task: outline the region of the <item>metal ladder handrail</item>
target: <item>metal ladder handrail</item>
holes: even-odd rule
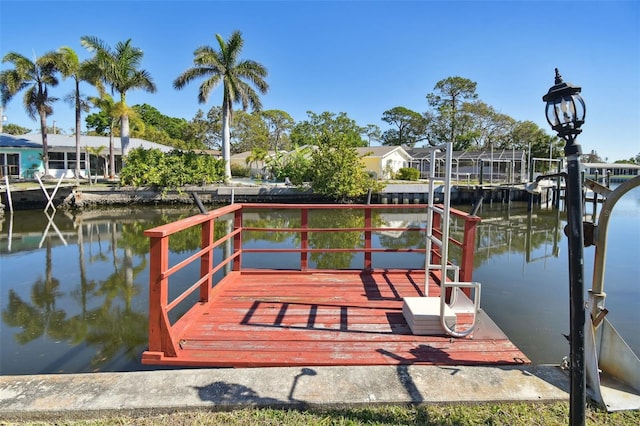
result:
[[[447,334],[454,337],[464,337],[471,334],[477,324],[478,314],[480,307],[480,295],[481,287],[479,282],[459,282],[459,267],[448,262],[451,178],[452,156],[453,146],[450,142],[439,146],[431,151],[427,212],[427,217],[425,273],[425,296],[429,298],[428,285],[431,270],[441,270],[440,295],[440,321],[442,326]],[[465,331],[453,331],[445,322],[445,311],[447,306],[446,297],[447,288],[452,288],[450,308],[455,305],[458,291],[462,288],[473,288],[473,322]],[[436,151],[445,150],[445,165],[443,195],[444,195],[443,208],[435,206]],[[441,227],[441,235],[440,239],[433,235],[433,215],[436,211],[442,216]],[[440,264],[432,264],[431,259],[432,248],[434,244],[440,248]],[[453,271],[453,281],[447,281],[449,271]]]

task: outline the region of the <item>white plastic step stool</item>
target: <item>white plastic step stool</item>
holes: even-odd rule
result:
[[[403,299],[403,315],[413,334],[418,335],[437,335],[445,333],[440,321],[440,297],[407,297]],[[456,324],[456,316],[453,310],[449,306],[445,304],[444,310],[445,316],[445,322],[450,329],[454,329]]]

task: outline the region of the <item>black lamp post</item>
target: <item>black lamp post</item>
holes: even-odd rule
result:
[[[570,312],[570,425],[585,425],[586,388],[585,367],[585,319],[583,247],[584,242],[582,188],[580,164],[581,147],[576,142],[576,137],[580,132],[586,113],[584,101],[579,95],[581,88],[564,82],[556,67],[555,72],[555,84],[542,99],[546,102],[546,118],[550,125],[565,142],[564,150],[567,161],[566,194],[567,216],[567,227],[565,231],[568,237],[569,252]]]

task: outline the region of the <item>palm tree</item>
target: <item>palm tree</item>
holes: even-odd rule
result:
[[[116,105],[112,97],[107,93],[103,93],[98,97],[91,97],[89,100],[94,106],[100,108],[109,121],[108,130],[109,128],[109,178],[112,179],[115,177],[115,157],[113,139],[114,129],[119,117],[122,115],[120,105]]]
[[[59,99],[49,96],[48,88],[58,84],[55,52],[48,52],[33,61],[22,55],[15,52],[10,52],[3,57],[2,62],[8,62],[14,65],[13,69],[3,70],[0,74],[0,86],[1,102],[3,106],[22,90],[26,89],[23,99],[23,104],[28,116],[34,120],[39,116],[43,150],[42,159],[44,163],[45,176],[49,176],[49,164],[46,117],[53,113],[52,103]]]
[[[93,155],[97,158],[98,162],[100,158],[104,158],[106,164],[107,159],[102,153],[105,148],[104,146],[95,147],[91,147],[87,146],[85,149],[87,153],[89,165],[89,182],[91,185],[91,170],[90,163],[91,165],[90,156]],[[98,177],[98,165],[96,165],[95,183],[97,183]],[[107,169],[107,164],[104,165],[105,174]]]
[[[129,110],[126,104],[126,93],[132,89],[142,89],[151,93],[157,90],[148,71],[138,69],[144,55],[143,51],[131,45],[131,39],[116,44],[115,49],[112,49],[101,40],[92,36],[83,36],[80,43],[91,52],[95,52],[95,56],[89,60],[89,65],[100,73],[100,80],[111,87],[113,93],[120,93],[120,106],[122,114],[120,118],[121,130],[120,135],[123,158],[128,154],[130,132],[129,127]]]
[[[58,50],[57,65],[64,79],[71,77],[74,81],[74,91],[69,95],[68,100],[75,106],[75,140],[76,156],[75,173],[76,181],[78,181],[80,176],[80,163],[81,151],[80,147],[81,129],[81,111],[88,112],[90,108],[89,103],[82,96],[80,92],[80,81],[86,81],[95,85],[99,84],[98,76],[93,74],[92,70],[87,61],[81,62],[76,52],[72,48],[64,46]]]
[[[254,163],[256,168],[257,170],[258,163],[261,162],[263,163],[268,154],[268,152],[267,151],[263,149],[258,147],[254,147],[251,152],[251,154],[247,157],[245,161],[247,165],[252,165],[250,164]]]
[[[261,110],[261,103],[258,95],[252,87],[253,84],[263,95],[268,91],[268,85],[264,79],[267,75],[267,69],[259,63],[251,60],[240,60],[239,56],[244,43],[240,31],[234,31],[227,42],[218,33],[216,37],[220,50],[216,51],[213,47],[207,46],[198,47],[194,53],[194,66],[188,69],[177,78],[173,84],[175,89],[180,90],[193,80],[202,77],[206,79],[199,87],[198,103],[207,103],[210,92],[222,82],[223,88],[222,119],[222,155],[225,162],[225,179],[231,179],[230,158],[230,121],[234,102],[241,102],[244,111],[250,106],[255,110]]]

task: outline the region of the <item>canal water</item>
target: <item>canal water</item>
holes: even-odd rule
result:
[[[0,219],[0,374],[7,375],[149,370],[159,368],[140,365],[140,355],[147,345],[148,277],[148,240],[142,235],[145,229],[196,214],[195,209],[157,208],[125,208],[77,213],[59,212],[52,216],[39,211],[20,211]],[[474,279],[482,284],[482,307],[535,364],[558,363],[570,352],[565,336],[569,333],[569,283],[564,211],[535,208],[529,213],[525,203],[484,204],[478,214],[482,219],[478,232]],[[640,351],[640,187],[618,202],[610,222],[605,281],[607,316],[637,355]],[[383,247],[425,247],[418,233],[387,232],[376,236],[375,241]],[[424,226],[422,212],[395,211],[391,208],[379,216],[389,227],[405,225]],[[172,243],[175,257],[184,258],[197,249],[199,238],[186,235]],[[252,246],[286,244],[286,238],[276,234],[246,238]],[[245,257],[249,267],[280,266],[280,259],[262,256]],[[284,223],[295,220],[295,212],[280,211],[267,218],[263,216],[245,219]],[[585,249],[585,290],[591,287],[594,246]],[[420,256],[403,255],[401,267],[420,267],[423,260]],[[351,218],[341,210],[323,217],[331,224]],[[338,262],[348,266],[352,260],[328,258],[316,262]],[[469,211],[471,206],[458,206],[461,210]]]

